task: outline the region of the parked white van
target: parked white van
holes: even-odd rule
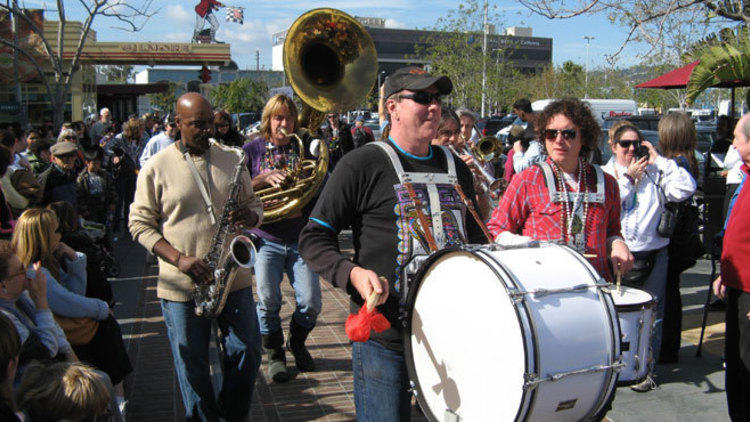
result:
[[[600,125],[605,117],[628,116],[637,114],[638,108],[637,104],[634,100],[620,99],[581,99],[588,104]],[[556,100],[552,99],[544,99],[532,102],[532,109],[536,112],[542,111],[548,104]]]

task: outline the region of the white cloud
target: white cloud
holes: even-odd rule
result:
[[[406,24],[395,19],[390,18],[385,20],[385,28],[402,29],[406,29],[407,25]]]
[[[173,24],[182,25],[195,24],[195,13],[186,9],[186,8],[181,5],[169,5],[164,9],[160,11],[160,15],[169,20],[163,22],[170,22],[170,26],[173,26]]]

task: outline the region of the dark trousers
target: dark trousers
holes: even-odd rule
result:
[[[664,317],[662,325],[662,339],[659,356],[658,357],[660,362],[676,362],[678,359],[681,342],[682,314],[682,304],[679,287],[680,287],[680,273],[675,270],[672,265],[668,265],[665,298],[665,306]]]
[[[725,346],[726,378],[725,384],[729,414],[732,421],[750,421],[750,316],[750,293],[727,287],[726,333]]]

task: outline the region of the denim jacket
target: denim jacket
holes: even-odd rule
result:
[[[90,298],[84,296],[86,288],[86,255],[77,251],[78,258],[74,260],[66,260],[68,272],[61,272],[59,281],[53,277],[45,267],[41,269],[46,276],[47,284],[47,297],[50,309],[56,315],[73,318],[85,317],[100,320],[106,320],[109,314],[109,308],[106,302],[98,299]],[[34,276],[34,269],[28,271],[29,278]]]
[[[28,292],[23,292],[21,296],[14,302],[0,299],[0,312],[3,312],[14,324],[19,334],[22,343],[26,341],[32,332],[36,334],[47,349],[52,357],[60,353],[69,353],[72,349],[65,336],[64,332],[55,321],[52,314],[49,309],[41,310],[37,310]]]

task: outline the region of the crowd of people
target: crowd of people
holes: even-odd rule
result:
[[[695,264],[701,252],[695,217],[698,170],[695,127],[687,114],[671,113],[659,121],[659,146],[651,145],[632,122],[617,122],[608,132],[612,158],[602,166],[595,164],[601,128],[584,101],[565,97],[534,113],[528,99],[517,100],[512,109],[527,125],[512,127],[504,153],[489,157],[477,153],[476,114],[466,108],[452,109],[441,102],[453,89],[451,81],[408,66],[387,77],[380,91],[381,139],[376,139],[360,118],[351,126],[332,112],[311,136],[291,137],[300,130],[295,102],[283,95],[272,96],[265,106],[258,135],[250,140],[233,127],[231,116],[194,92],[179,97],[173,115],[131,117],[118,128],[105,107],[91,127],[79,122],[64,125],[56,135],[44,129],[23,130],[15,124],[0,129],[0,363],[6,366],[0,397],[2,420],[92,419],[100,416],[121,421],[125,407],[122,383],[132,370],[112,308],[116,302],[106,276],[113,235],[130,236],[159,259],[157,290],[188,420],[245,420],[263,352],[268,356],[268,379],[281,384],[291,378],[285,348],[293,355],[299,372],[317,370],[306,343],[322,309],[319,276],[350,294],[352,314],[374,293],[380,295],[376,305],[392,326],[351,347],[357,420],[409,420],[412,396],[406,369],[402,329],[403,306],[424,256],[452,246],[492,243],[517,245],[536,240],[564,244],[581,254],[602,278],[646,291],[657,301],[647,376],[630,387],[642,393],[656,388],[655,364],[678,361],[681,312],[680,274]],[[746,192],[742,187],[749,160],[750,117],[738,121],[733,142],[720,158],[733,188],[728,196],[721,278],[714,285],[718,297],[727,297],[727,395],[733,420],[748,419],[748,287],[744,222]],[[214,282],[213,263],[206,261],[227,203],[231,235],[248,235],[257,250],[254,272],[258,303],[253,298],[251,270],[241,267],[227,276],[225,304],[212,328],[212,320],[195,314],[194,285]],[[315,137],[327,144],[330,160],[325,182],[310,202],[280,219],[264,220],[262,197],[255,193],[287,187],[292,172],[309,154]],[[210,338],[218,331],[223,381],[215,396],[208,364]],[[285,274],[294,290],[294,311],[286,330],[281,323],[281,284]],[[351,228],[355,253],[353,259],[339,249],[338,234]],[[606,419],[614,394],[594,418]],[[243,171],[233,172],[243,158]]]

